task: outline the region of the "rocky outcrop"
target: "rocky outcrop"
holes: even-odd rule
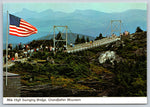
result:
[[[114,63],[114,61],[120,62],[122,59],[122,58],[118,56],[115,52],[116,51],[108,51],[101,53],[98,59],[100,64],[102,64],[106,62],[108,59],[113,65]]]
[[[75,96],[73,97],[78,96],[83,97],[92,96],[96,96],[99,92],[100,91],[92,90],[80,90],[64,88],[60,86],[53,86],[50,84],[45,85],[31,86],[22,86],[21,95],[21,97],[71,97]]]
[[[115,61],[116,56],[114,51],[105,51],[107,52],[103,52],[98,59],[99,59],[99,63],[101,63],[101,64],[106,62],[106,60],[111,60],[109,61],[113,63],[114,59]]]
[[[142,48],[137,49],[134,53],[137,55],[135,56],[141,56],[146,54],[146,49]]]
[[[53,86],[50,84],[43,85],[29,86],[22,86],[21,93],[21,97],[90,97],[109,96],[110,93],[113,88],[114,87],[115,87],[113,83],[111,82],[107,82],[105,81],[101,82],[97,80],[88,80],[84,81],[79,81],[76,83],[87,86],[91,89],[82,89],[84,90],[79,89],[65,88],[61,86]],[[106,80],[108,79],[112,80],[112,78],[106,78],[108,77],[104,75],[103,79]]]

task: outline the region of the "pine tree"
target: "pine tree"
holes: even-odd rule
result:
[[[81,41],[81,43],[85,43],[85,38],[86,37],[82,36]]]
[[[139,26],[136,28],[136,32],[143,32],[143,31]]]
[[[89,38],[88,36],[86,41],[89,42]]]
[[[81,41],[79,37],[79,35],[77,35],[77,37],[75,41],[75,44],[77,44],[81,43]]]
[[[104,38],[102,37],[102,33],[99,34],[99,39],[100,39]]]
[[[54,42],[52,38],[50,41],[50,46],[53,46]]]
[[[56,44],[57,46],[55,47],[62,47],[65,43],[62,41],[57,41]],[[56,37],[56,40],[63,40],[62,37],[61,32],[59,32]]]
[[[63,40],[61,36],[61,32],[59,32],[56,37],[56,40]]]
[[[97,36],[95,40],[99,40],[103,38],[102,33],[100,33],[98,37]]]
[[[15,50],[18,50],[18,46],[16,44]]]

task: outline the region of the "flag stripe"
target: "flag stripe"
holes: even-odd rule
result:
[[[24,23],[20,22],[20,25],[28,26],[29,27],[33,27],[31,25]]]
[[[23,35],[33,34],[34,32],[27,33],[25,34],[17,32],[13,32],[11,31],[8,33],[12,34]]]
[[[22,34],[27,34],[32,32],[30,31],[31,32],[20,31],[15,29],[11,29],[10,32],[16,32]]]
[[[10,32],[16,32],[20,34],[27,34],[33,32],[37,32],[35,31],[29,31],[25,32],[27,31],[22,31],[15,29],[11,29]]]
[[[22,19],[21,18],[21,22],[23,22],[27,24],[31,25],[31,24]]]
[[[21,20],[20,23],[25,24],[29,26],[34,26],[30,24],[25,21]]]
[[[25,21],[24,22],[21,18],[20,25],[21,25],[33,28],[35,30],[37,29],[32,25]]]
[[[26,23],[22,22],[20,22],[20,25],[28,26],[29,27],[33,27],[34,29],[34,27]]]
[[[12,28],[14,30],[15,29],[19,31],[19,30],[22,31],[26,31],[27,33],[27,30],[23,28],[17,27],[13,25],[9,25],[9,29],[11,30]]]
[[[29,35],[37,33],[37,31],[31,31],[27,30],[29,31],[24,31],[27,29],[25,29],[11,25],[10,25],[9,29],[10,27],[9,32],[10,33],[8,34],[13,35],[21,37],[21,34],[24,38],[26,36],[30,36]]]
[[[33,32],[26,34],[20,34],[17,32],[11,32],[10,30],[9,34],[11,35],[20,36],[18,37],[22,37],[31,36],[29,35],[34,34],[34,32]]]
[[[34,29],[30,27],[22,25],[21,23],[19,27],[22,28],[23,28],[30,31],[34,31]]]

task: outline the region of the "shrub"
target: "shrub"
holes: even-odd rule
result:
[[[73,79],[67,78],[65,78],[61,76],[57,78],[53,76],[51,77],[52,83],[52,85],[60,86],[70,88],[68,87],[72,87],[73,81],[74,83]]]
[[[87,86],[79,84],[74,84],[72,88],[74,89],[83,90],[88,90],[91,89]]]

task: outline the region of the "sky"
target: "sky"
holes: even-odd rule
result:
[[[44,3],[4,3],[3,6],[3,11],[7,11],[7,10],[12,13],[14,13],[20,11],[24,8],[34,11],[39,12],[49,9],[53,9],[53,11],[60,11],[68,13],[70,13],[76,10],[87,10],[91,9],[94,10],[108,13],[117,12],[121,12],[131,9],[137,9],[146,10],[147,8],[147,4],[145,3],[99,3],[101,2],[93,3],[46,3],[42,2]]]

